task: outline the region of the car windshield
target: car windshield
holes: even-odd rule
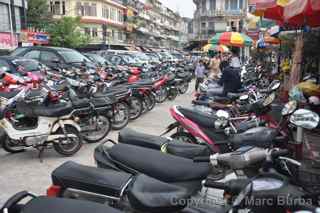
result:
[[[41,70],[38,68],[40,67],[40,63],[38,61],[30,59],[15,59],[11,61],[13,62],[12,63],[17,69],[18,67],[23,68],[23,71],[28,72],[37,71]]]
[[[136,55],[139,60],[144,61],[148,61],[149,59],[149,57],[143,53],[137,53]]]
[[[132,56],[128,55],[122,55],[123,59],[126,63],[131,64],[137,63],[137,62]]]
[[[9,55],[14,56],[16,56],[23,52],[23,51],[27,49],[26,47],[19,47],[21,48],[17,48]]]
[[[90,59],[91,58],[96,62],[97,62],[101,64],[105,64],[106,63],[106,59],[98,55],[94,54],[86,54],[86,57],[87,55]]]
[[[61,50],[57,52],[64,58],[64,60],[68,63],[80,63],[85,61],[89,61],[89,59],[80,53],[76,51],[72,50]]]

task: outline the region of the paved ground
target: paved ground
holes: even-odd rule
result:
[[[41,163],[37,157],[38,152],[32,149],[25,152],[13,155],[14,154],[8,154],[2,150],[0,150],[0,204],[5,202],[7,198],[20,191],[25,190],[38,194],[44,194],[46,189],[50,184],[50,175],[53,170],[64,162],[71,160],[86,165],[94,165],[93,155],[93,151],[98,144],[85,144],[79,152],[75,156],[68,158],[61,157],[52,150],[47,150],[44,155],[44,161]],[[168,102],[157,105],[153,111],[146,114],[136,121],[129,124],[129,127],[142,132],[159,135],[172,120],[169,113],[169,108],[174,105],[189,105],[192,98],[192,92],[190,89],[187,94],[180,96],[173,102]],[[118,132],[111,132],[108,137],[114,140],[116,140]]]

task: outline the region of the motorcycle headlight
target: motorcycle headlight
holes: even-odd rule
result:
[[[320,119],[319,115],[309,110],[303,109],[299,109],[291,115],[290,120],[291,123],[298,127],[301,127],[306,129],[310,129],[310,130],[315,128],[318,126]]]

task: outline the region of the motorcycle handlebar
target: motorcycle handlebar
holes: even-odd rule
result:
[[[206,180],[205,181],[204,186],[206,187],[218,189],[225,190],[227,190],[228,187],[227,184],[220,182],[218,182],[208,179]]]

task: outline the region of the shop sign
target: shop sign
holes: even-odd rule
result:
[[[0,49],[12,49],[17,47],[18,45],[17,37],[15,33],[12,37],[12,34],[10,33],[0,33]]]

